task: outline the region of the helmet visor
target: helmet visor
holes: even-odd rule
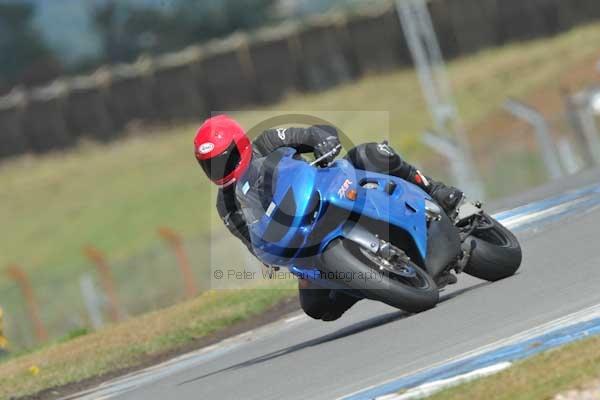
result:
[[[216,182],[226,177],[232,173],[238,165],[240,161],[240,154],[236,144],[233,140],[228,148],[223,152],[217,156],[209,159],[198,161],[206,174],[211,180]]]

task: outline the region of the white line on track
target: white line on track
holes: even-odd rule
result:
[[[462,354],[411,372],[359,390],[338,398],[338,400],[345,399],[358,394],[399,380],[403,378],[442,366],[448,364],[464,360],[484,354],[508,345],[519,343],[539,336],[545,333],[580,323],[587,322],[600,317],[600,304],[598,304],[529,329],[504,339],[499,340],[489,344]]]
[[[581,197],[546,209],[524,214],[519,214],[502,219],[501,223],[507,227],[507,228],[512,229],[528,223],[532,223],[541,220],[560,214],[567,210],[574,208],[579,204],[589,199],[589,197]]]
[[[297,322],[301,320],[306,320],[310,319],[303,313],[301,313],[299,314],[289,318],[284,319],[284,322],[287,323],[292,323]]]

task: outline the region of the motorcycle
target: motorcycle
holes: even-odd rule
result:
[[[431,197],[416,185],[396,177],[357,169],[345,160],[338,160],[324,167],[319,167],[320,158],[310,164],[291,148],[282,148],[268,156],[260,167],[259,179],[240,181],[242,210],[245,214],[255,254],[264,264],[286,267],[296,276],[313,281],[316,286],[343,291],[353,296],[380,301],[397,308],[414,313],[430,309],[438,303],[440,289],[457,281],[455,274],[466,273],[484,280],[495,281],[511,276],[518,270],[522,259],[521,249],[515,235],[483,211],[481,204],[463,201],[454,216],[449,217]]]

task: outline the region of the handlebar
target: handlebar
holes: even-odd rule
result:
[[[328,152],[324,154],[320,157],[311,162],[310,165],[313,166],[317,164],[328,157],[333,154],[336,154],[336,151],[341,150],[342,147],[341,144],[338,144],[335,148]]]

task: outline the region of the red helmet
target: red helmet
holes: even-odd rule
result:
[[[243,128],[233,119],[225,115],[220,115],[208,119],[201,125],[196,134],[194,142],[195,150],[195,155],[207,176],[217,185],[226,186],[234,182],[240,178],[249,166],[252,155],[252,145]]]

